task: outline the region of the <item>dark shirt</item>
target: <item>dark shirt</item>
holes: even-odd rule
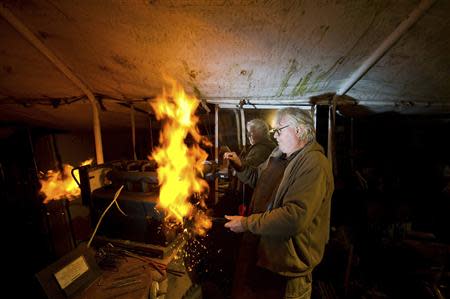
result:
[[[261,213],[265,212],[270,204],[273,200],[275,196],[278,186],[281,181],[285,169],[289,161],[283,156],[279,158],[271,157],[267,168],[262,172],[258,180],[257,184],[253,193],[252,200],[250,206],[249,214],[257,213]]]

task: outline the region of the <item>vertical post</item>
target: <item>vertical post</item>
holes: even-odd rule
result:
[[[219,107],[216,103],[215,108],[215,140],[214,155],[215,163],[218,168],[219,164]],[[214,204],[218,204],[218,177],[214,175]]]
[[[94,138],[95,142],[96,156],[97,164],[99,165],[104,163],[103,150],[102,143],[102,139],[100,123],[100,118],[98,109],[97,104],[93,95],[91,100],[88,95],[89,100],[91,101],[92,111],[93,122]]]
[[[335,144],[335,117],[336,109],[337,95],[334,95],[331,102],[329,107],[328,128],[328,133],[327,152],[327,156],[334,174],[336,174],[337,169],[335,164],[335,152],[334,148]]]
[[[246,127],[245,112],[243,108],[241,106],[240,111],[241,129],[242,138],[242,142],[243,150],[246,146]]]
[[[241,142],[241,131],[240,120],[239,115],[236,109],[233,109],[234,115],[235,115],[236,127],[237,142],[238,148],[241,148],[242,143]]]
[[[130,106],[131,128],[132,141],[133,159],[136,160],[137,160],[136,150],[135,125],[135,111],[133,103],[131,103]]]
[[[151,152],[153,152],[153,134],[152,129],[153,131],[152,126],[152,118],[150,113],[149,115],[149,122],[150,138],[150,144]]]
[[[350,161],[351,173],[352,171],[352,174],[355,169],[354,158],[355,160],[355,148],[354,137],[355,139],[354,133],[355,135],[354,128],[354,117],[351,117],[350,120],[350,153],[351,153],[350,157]]]

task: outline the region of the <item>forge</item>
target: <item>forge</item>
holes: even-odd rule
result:
[[[154,163],[143,160],[141,161],[119,161],[93,167],[80,167],[80,185],[82,192],[83,202],[89,206],[91,211],[91,222],[94,226],[99,220],[102,214],[113,199],[116,191],[123,185],[124,187],[117,200],[119,206],[126,216],[121,213],[118,208],[113,206],[106,214],[99,228],[94,241],[98,243],[111,243],[117,246],[133,249],[135,251],[154,257],[165,258],[181,240],[180,232],[182,231],[180,224],[164,221],[167,214],[164,210],[157,207],[159,187]],[[95,190],[90,192],[91,188]]]

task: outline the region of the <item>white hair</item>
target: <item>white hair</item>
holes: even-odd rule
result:
[[[308,110],[297,108],[290,107],[288,108],[284,108],[277,111],[276,116],[276,123],[280,122],[281,118],[285,117],[288,123],[296,128],[300,129],[301,134],[299,138],[308,142],[309,142],[315,139],[315,131],[313,118],[311,112]]]
[[[252,128],[262,136],[268,137],[269,135],[269,126],[264,120],[257,118],[255,119],[253,119],[247,122],[246,127],[249,132],[251,128]]]

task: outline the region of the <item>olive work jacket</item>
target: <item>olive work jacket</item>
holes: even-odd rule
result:
[[[242,163],[242,167],[257,167],[267,159],[276,146],[275,142],[267,138],[263,138],[263,139],[256,143],[252,145],[241,153],[240,156]],[[248,205],[252,195],[253,189],[248,187],[243,193],[243,183],[235,177],[230,181],[230,189],[236,192],[246,205]]]
[[[243,167],[248,166],[246,165],[256,167],[266,160],[268,156],[269,156],[276,146],[275,142],[267,138],[264,138],[248,148],[245,152],[241,154],[242,158],[242,163]]]
[[[242,224],[245,230],[260,236],[260,240],[257,251],[257,265],[284,276],[297,277],[308,275],[323,257],[324,249],[329,237],[331,196],[334,190],[334,182],[330,163],[323,153],[323,149],[316,141],[312,141],[296,153],[290,160],[285,170],[274,199],[268,210],[263,213],[253,214],[242,219]],[[259,174],[268,166],[269,158],[257,168],[246,166],[236,175],[246,184],[255,187]],[[270,156],[279,157],[283,154],[276,147]]]

